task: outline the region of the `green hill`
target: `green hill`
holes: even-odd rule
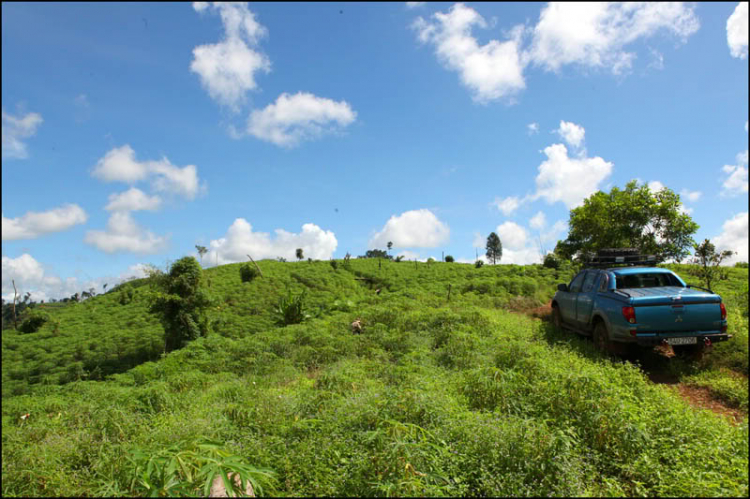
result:
[[[83,302],[45,308],[51,319],[36,333],[3,330],[3,408],[2,495],[201,495],[215,474],[234,471],[253,480],[257,491],[267,495],[626,495],[747,496],[748,492],[747,356],[747,269],[731,269],[717,287],[727,303],[733,340],[720,345],[699,364],[685,359],[659,359],[665,371],[683,383],[703,387],[745,416],[740,424],[689,404],[673,388],[652,383],[638,364],[604,357],[588,341],[554,329],[546,322],[518,313],[548,303],[558,282],[568,281],[574,272],[533,266],[483,266],[449,263],[393,262],[359,258],[346,264],[258,262],[264,276],[243,284],[237,264],[204,270],[205,285],[217,302],[209,313],[211,332],[182,349],[164,355],[164,334],[158,319],[148,312],[149,280],[135,281]],[[274,311],[282,297],[303,293],[309,319],[301,324],[281,326]],[[675,267],[676,272],[690,281],[689,267]],[[350,324],[358,318],[364,327],[356,335]]]

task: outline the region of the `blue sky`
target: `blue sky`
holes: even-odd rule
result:
[[[565,236],[569,210],[595,191],[623,185],[631,179],[676,191],[700,228],[694,239],[711,238],[718,246],[739,252],[734,260],[748,260],[748,3],[662,4],[455,4],[411,3],[237,4],[2,4],[2,296],[13,297],[12,281],[38,299],[59,297],[142,273],[142,263],[163,266],[203,245],[210,249],[203,266],[264,258],[293,258],[296,247],[315,259],[341,258],[394,242],[393,254],[419,259],[451,254],[459,261],[472,262],[491,231],[499,233],[504,246],[503,263],[534,263]]]

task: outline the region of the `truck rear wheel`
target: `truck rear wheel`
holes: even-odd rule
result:
[[[598,349],[603,353],[611,353],[611,344],[608,337],[608,332],[605,323],[600,321],[594,328],[593,337],[594,342]]]
[[[559,330],[563,329],[562,328],[562,323],[563,325],[561,314],[559,308],[559,306],[553,306],[552,309],[552,318],[554,326]]]

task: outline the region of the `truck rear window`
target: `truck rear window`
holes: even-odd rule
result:
[[[677,278],[671,273],[638,273],[636,274],[630,274],[622,275],[616,274],[616,289],[623,289],[646,288],[672,286],[683,287]]]

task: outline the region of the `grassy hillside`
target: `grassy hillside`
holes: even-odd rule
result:
[[[148,287],[137,281],[85,302],[48,310],[52,320],[34,334],[3,331],[3,495],[95,495],[200,494],[213,473],[239,470],[267,495],[624,495],[746,496],[748,492],[748,426],[690,405],[673,389],[650,382],[637,363],[602,357],[588,341],[553,329],[548,323],[515,312],[548,303],[556,283],[570,280],[572,271],[529,266],[484,266],[352,260],[349,269],[324,262],[300,263],[259,262],[264,276],[242,284],[237,264],[205,270],[207,285],[218,301],[210,315],[213,332],[178,351],[163,356],[163,332],[157,319],[147,313]],[[747,270],[730,268],[730,279],[719,283],[735,338],[697,363],[682,359],[663,359],[664,369],[685,383],[704,387],[747,414],[747,294]],[[284,327],[275,321],[274,309],[282,295],[306,291],[309,321]],[[361,334],[353,334],[349,323],[359,318],[364,326]],[[687,268],[674,268],[689,281]]]

